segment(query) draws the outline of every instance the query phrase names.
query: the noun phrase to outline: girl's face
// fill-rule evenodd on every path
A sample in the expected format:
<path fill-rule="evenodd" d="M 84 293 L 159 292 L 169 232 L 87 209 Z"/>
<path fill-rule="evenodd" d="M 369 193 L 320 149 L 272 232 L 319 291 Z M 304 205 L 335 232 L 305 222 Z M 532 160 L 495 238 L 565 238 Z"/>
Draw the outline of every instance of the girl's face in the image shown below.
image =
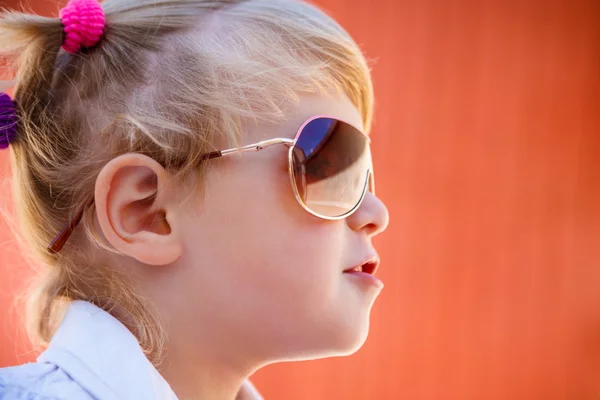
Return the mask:
<path fill-rule="evenodd" d="M 170 222 L 180 234 L 183 243 L 181 256 L 161 274 L 160 284 L 153 289 L 168 320 L 170 336 L 177 336 L 188 352 L 210 343 L 211 349 L 201 351 L 218 352 L 220 357 L 242 356 L 266 362 L 305 359 L 348 354 L 357 350 L 367 338 L 370 310 L 381 288 L 343 272 L 368 260 L 377 254 L 372 243 L 373 237 L 386 229 L 389 218 L 388 211 L 380 199 L 369 192 L 357 211 L 346 219 L 333 221 L 316 218 L 301 208 L 294 195 L 288 173 L 287 146 L 277 144 L 258 152 L 250 152 L 208 161 L 215 164 L 208 174 L 205 188 L 206 194 L 189 209 L 175 215 Z M 363 125 L 359 112 L 345 96 L 315 96 L 304 96 L 284 124 L 276 125 L 256 125 L 245 128 L 245 144 L 276 137 L 293 138 L 301 124 L 310 117 L 317 115 L 329 115 L 346 121 L 358 127 Z"/>

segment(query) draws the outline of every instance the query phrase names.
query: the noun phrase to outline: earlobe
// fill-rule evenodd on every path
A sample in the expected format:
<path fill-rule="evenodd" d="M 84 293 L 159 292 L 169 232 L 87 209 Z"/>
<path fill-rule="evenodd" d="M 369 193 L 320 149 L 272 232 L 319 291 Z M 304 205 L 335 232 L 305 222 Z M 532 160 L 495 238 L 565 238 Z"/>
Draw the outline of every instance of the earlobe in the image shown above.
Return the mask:
<path fill-rule="evenodd" d="M 95 193 L 96 212 L 100 227 L 106 239 L 116 250 L 145 264 L 154 265 L 165 265 L 173 263 L 180 257 L 183 248 L 173 216 L 178 210 L 173 200 L 172 191 L 168 189 L 171 183 L 170 174 L 158 163 L 149 157 L 135 153 L 128 153 L 112 160 L 104 166 L 96 180 Z"/>

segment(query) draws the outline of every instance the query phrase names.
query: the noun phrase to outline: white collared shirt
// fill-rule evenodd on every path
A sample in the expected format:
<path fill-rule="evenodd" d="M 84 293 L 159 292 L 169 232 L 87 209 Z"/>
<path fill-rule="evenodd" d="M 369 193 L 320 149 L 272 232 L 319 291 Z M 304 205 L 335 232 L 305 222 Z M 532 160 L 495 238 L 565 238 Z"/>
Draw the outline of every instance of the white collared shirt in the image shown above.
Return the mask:
<path fill-rule="evenodd" d="M 59 328 L 53 337 L 47 350 L 37 358 L 37 362 L 14 367 L 0 369 L 0 399 L 5 400 L 93 400 L 176 400 L 177 398 L 168 384 L 146 357 L 135 336 L 120 322 L 110 314 L 90 303 L 82 301 L 74 301 L 70 306 Z"/>

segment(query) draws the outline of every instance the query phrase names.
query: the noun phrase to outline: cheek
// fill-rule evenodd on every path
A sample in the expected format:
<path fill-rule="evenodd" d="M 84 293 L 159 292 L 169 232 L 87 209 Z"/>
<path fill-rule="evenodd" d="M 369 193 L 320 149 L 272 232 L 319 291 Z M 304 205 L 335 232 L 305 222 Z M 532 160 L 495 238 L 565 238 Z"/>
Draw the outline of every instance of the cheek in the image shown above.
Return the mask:
<path fill-rule="evenodd" d="M 229 271 L 227 281 L 231 296 L 228 308 L 230 324 L 258 349 L 266 346 L 265 352 L 275 351 L 283 354 L 291 350 L 312 349 L 336 335 L 324 334 L 337 330 L 333 326 L 339 326 L 339 310 L 343 307 L 344 299 L 349 299 L 342 282 L 340 256 L 341 247 L 335 230 L 328 227 L 313 227 L 304 231 L 298 226 L 295 230 L 264 232 L 259 234 L 260 238 L 252 245 L 260 252 L 254 253 Z"/>
<path fill-rule="evenodd" d="M 335 297 L 342 267 L 340 260 L 342 248 L 342 223 L 321 220 L 305 212 L 297 203 L 286 178 L 278 188 L 273 185 L 258 185 L 262 190 L 245 196 L 246 213 L 236 211 L 230 227 L 221 226 L 223 240 L 217 245 L 229 248 L 223 251 L 219 261 L 223 282 L 227 282 L 228 290 L 237 295 L 238 306 L 246 312 L 254 314 L 261 313 L 275 317 L 280 321 L 291 316 L 299 317 L 316 312 Z"/>
<path fill-rule="evenodd" d="M 259 200 L 266 206 L 258 208 L 249 223 L 244 247 L 248 246 L 249 269 L 242 271 L 245 282 L 252 283 L 258 292 L 256 297 L 264 297 L 266 301 L 279 303 L 281 307 L 287 304 L 288 311 L 306 309 L 317 307 L 332 296 L 338 282 L 341 265 L 340 258 L 343 247 L 343 223 L 322 220 L 307 213 L 296 201 L 287 174 L 285 180 L 281 180 L 278 187 L 273 187 Z"/>
<path fill-rule="evenodd" d="M 245 309 L 254 308 L 254 312 L 268 312 L 272 314 L 280 314 L 280 318 L 295 314 L 309 313 L 319 309 L 334 297 L 338 288 L 342 268 L 341 261 L 342 242 L 341 225 L 335 222 L 318 220 L 306 213 L 296 205 L 297 209 L 287 210 L 286 204 L 265 202 L 271 206 L 240 217 L 234 230 L 230 231 L 228 251 L 223 248 L 219 263 L 223 281 L 227 282 L 228 288 L 239 296 L 240 306 Z"/>
<path fill-rule="evenodd" d="M 344 297 L 341 273 L 345 222 L 321 220 L 307 213 L 296 203 L 286 170 L 271 174 L 245 170 L 235 175 L 235 182 L 219 182 L 209 194 L 199 219 L 188 221 L 188 254 L 196 272 L 188 280 L 200 303 L 210 300 L 211 309 L 218 310 L 217 318 L 232 330 L 239 332 L 252 332 L 252 336 L 265 337 L 276 332 L 295 331 L 301 336 L 301 330 L 321 321 L 331 319 L 334 310 L 339 307 Z"/>
<path fill-rule="evenodd" d="M 341 266 L 340 259 L 341 246 L 339 238 L 334 229 L 314 227 L 310 229 L 304 229 L 297 227 L 286 232 L 278 231 L 266 232 L 261 235 L 266 241 L 256 244 L 264 250 L 253 258 L 250 270 L 243 272 L 245 281 L 253 283 L 266 297 L 271 297 L 276 301 L 283 301 L 294 308 L 311 308 L 320 306 L 333 295 L 339 283 Z"/>

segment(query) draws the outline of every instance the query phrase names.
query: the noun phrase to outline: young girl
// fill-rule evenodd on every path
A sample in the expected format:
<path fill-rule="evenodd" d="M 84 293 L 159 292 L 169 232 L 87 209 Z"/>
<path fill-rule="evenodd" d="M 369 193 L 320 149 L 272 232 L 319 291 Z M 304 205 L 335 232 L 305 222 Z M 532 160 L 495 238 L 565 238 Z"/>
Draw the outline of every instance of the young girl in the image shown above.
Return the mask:
<path fill-rule="evenodd" d="M 389 217 L 385 206 L 375 195 L 369 136 L 373 107 L 371 74 L 358 46 L 336 22 L 312 5 L 294 0 L 109 0 L 101 4 L 93 0 L 73 0 L 54 19 L 5 11 L 0 20 L 0 49 L 16 59 L 18 71 L 14 97 L 0 96 L 1 147 L 10 147 L 18 219 L 27 250 L 44 269 L 27 306 L 30 334 L 47 348 L 35 363 L 0 370 L 0 399 L 215 399 L 260 398 L 248 379 L 258 368 L 276 362 L 348 355 L 356 352 L 367 338 L 370 310 L 383 285 L 374 274 L 380 262 L 371 240 L 386 229 Z"/>

